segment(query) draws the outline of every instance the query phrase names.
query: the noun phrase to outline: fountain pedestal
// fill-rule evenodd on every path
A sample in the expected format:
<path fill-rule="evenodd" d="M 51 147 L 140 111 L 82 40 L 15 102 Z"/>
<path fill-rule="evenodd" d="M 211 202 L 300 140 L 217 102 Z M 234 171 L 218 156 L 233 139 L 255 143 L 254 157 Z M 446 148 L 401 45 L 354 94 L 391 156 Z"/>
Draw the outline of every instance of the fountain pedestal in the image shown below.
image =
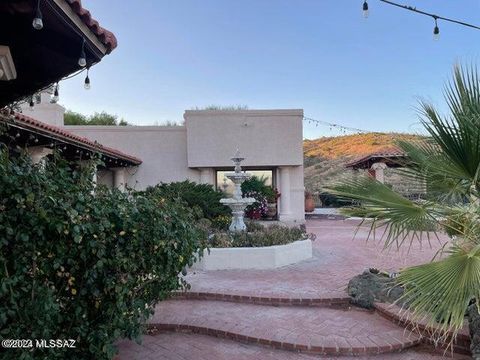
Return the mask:
<path fill-rule="evenodd" d="M 246 230 L 246 226 L 244 222 L 244 218 L 245 208 L 256 201 L 254 198 L 242 198 L 241 184 L 251 176 L 241 171 L 241 161 L 245 160 L 240 155 L 238 149 L 235 155 L 231 160 L 235 163 L 235 172 L 225 174 L 225 176 L 235 184 L 234 193 L 232 198 L 221 198 L 220 203 L 230 207 L 232 210 L 232 221 L 228 229 L 232 232 L 241 232 Z"/>

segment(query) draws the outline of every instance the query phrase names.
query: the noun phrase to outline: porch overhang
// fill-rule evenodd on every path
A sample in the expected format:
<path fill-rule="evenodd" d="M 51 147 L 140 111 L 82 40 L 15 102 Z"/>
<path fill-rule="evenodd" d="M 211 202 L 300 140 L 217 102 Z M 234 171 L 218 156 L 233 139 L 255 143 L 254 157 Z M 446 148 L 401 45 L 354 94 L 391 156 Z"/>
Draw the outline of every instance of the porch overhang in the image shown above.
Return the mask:
<path fill-rule="evenodd" d="M 124 153 L 120 151 L 103 145 L 99 143 L 72 133 L 61 128 L 41 122 L 37 120 L 19 113 L 10 114 L 4 113 L 0 113 L 0 141 L 12 151 L 25 149 L 34 147 L 39 148 L 41 147 L 59 151 L 64 159 L 71 161 L 87 160 L 97 156 L 101 157 L 105 168 L 135 167 L 141 164 L 142 160 L 138 158 Z"/>
<path fill-rule="evenodd" d="M 88 68 L 99 61 L 118 45 L 114 34 L 100 26 L 82 6 L 80 0 L 39 0 L 43 21 L 43 27 L 40 31 L 33 28 L 32 23 L 37 5 L 37 0 L 5 0 L 0 3 L 0 45 L 8 46 L 17 75 L 15 79 L 0 82 L 0 108 L 30 96 L 34 93 L 62 79 L 67 76 L 83 69 L 78 63 L 83 43 L 85 41 L 84 49 Z"/>

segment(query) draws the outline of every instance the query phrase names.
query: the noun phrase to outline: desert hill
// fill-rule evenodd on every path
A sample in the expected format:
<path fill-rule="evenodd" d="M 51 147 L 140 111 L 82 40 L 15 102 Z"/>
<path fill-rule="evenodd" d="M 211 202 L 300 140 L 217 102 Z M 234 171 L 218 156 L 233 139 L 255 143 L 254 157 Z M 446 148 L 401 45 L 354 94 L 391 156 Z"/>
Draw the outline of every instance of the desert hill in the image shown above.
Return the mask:
<path fill-rule="evenodd" d="M 412 141 L 422 139 L 418 135 L 394 133 L 366 133 L 362 134 L 349 135 L 334 137 L 324 137 L 312 140 L 304 140 L 304 150 L 305 184 L 306 190 L 315 193 L 322 192 L 324 186 L 328 183 L 334 182 L 340 177 L 354 171 L 345 169 L 346 164 L 355 159 L 372 153 L 387 152 L 395 150 L 395 142 L 398 140 L 408 140 Z M 387 169 L 385 174 L 387 183 L 391 184 L 399 191 L 404 192 L 408 192 L 408 185 L 404 181 L 400 181 L 397 171 L 393 169 Z"/>

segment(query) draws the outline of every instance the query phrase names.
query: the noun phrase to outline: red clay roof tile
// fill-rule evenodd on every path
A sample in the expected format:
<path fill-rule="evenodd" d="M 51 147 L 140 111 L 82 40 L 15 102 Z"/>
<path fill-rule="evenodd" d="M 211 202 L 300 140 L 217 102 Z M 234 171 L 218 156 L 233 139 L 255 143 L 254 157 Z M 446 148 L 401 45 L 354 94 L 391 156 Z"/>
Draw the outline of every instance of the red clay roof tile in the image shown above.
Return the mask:
<path fill-rule="evenodd" d="M 99 39 L 107 48 L 107 54 L 117 47 L 117 40 L 114 34 L 99 25 L 98 21 L 92 18 L 90 12 L 86 9 L 82 7 L 81 0 L 67 0 L 67 2 L 75 13 L 76 13 L 85 24 Z"/>
<path fill-rule="evenodd" d="M 136 157 L 124 153 L 113 148 L 102 145 L 97 142 L 70 132 L 62 128 L 42 122 L 33 118 L 20 113 L 14 113 L 15 122 L 24 124 L 32 128 L 36 128 L 44 131 L 45 132 L 53 134 L 65 139 L 69 139 L 88 147 L 91 151 L 97 151 L 106 155 L 116 157 L 128 161 L 137 165 L 141 164 L 142 160 Z"/>

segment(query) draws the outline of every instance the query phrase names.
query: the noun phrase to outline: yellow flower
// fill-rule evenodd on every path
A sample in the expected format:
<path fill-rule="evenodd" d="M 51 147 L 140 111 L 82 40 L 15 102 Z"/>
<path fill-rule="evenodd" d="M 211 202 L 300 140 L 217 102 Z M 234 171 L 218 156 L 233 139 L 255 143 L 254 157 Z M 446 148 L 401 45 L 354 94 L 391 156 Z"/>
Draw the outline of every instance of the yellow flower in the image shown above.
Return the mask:
<path fill-rule="evenodd" d="M 76 295 L 77 291 L 76 289 L 72 288 L 71 291 L 72 295 Z"/>

